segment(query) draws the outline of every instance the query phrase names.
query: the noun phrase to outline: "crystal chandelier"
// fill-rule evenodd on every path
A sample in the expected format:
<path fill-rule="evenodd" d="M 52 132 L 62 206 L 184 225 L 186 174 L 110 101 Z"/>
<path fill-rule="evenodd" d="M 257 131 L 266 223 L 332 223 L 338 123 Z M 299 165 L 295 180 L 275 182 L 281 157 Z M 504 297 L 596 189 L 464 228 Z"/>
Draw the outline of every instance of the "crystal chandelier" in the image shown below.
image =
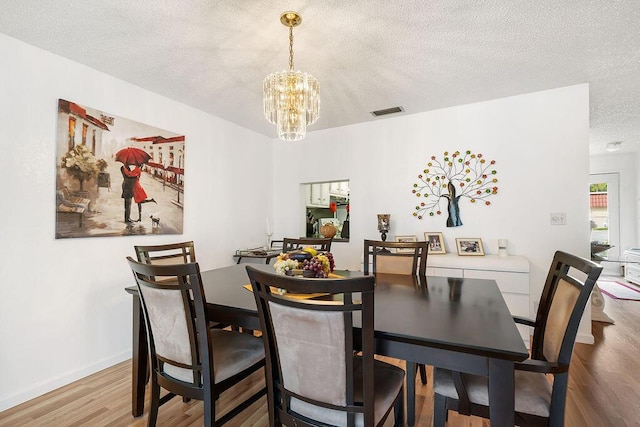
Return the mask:
<path fill-rule="evenodd" d="M 289 28 L 289 71 L 283 71 L 270 74 L 263 80 L 264 113 L 267 120 L 271 123 L 277 125 L 278 135 L 281 139 L 289 141 L 301 140 L 305 137 L 307 125 L 315 123 L 319 115 L 319 81 L 311 75 L 300 71 L 294 72 L 293 53 L 293 27 L 298 26 L 302 20 L 300 15 L 296 12 L 284 12 L 280 18 L 281 23 Z"/>

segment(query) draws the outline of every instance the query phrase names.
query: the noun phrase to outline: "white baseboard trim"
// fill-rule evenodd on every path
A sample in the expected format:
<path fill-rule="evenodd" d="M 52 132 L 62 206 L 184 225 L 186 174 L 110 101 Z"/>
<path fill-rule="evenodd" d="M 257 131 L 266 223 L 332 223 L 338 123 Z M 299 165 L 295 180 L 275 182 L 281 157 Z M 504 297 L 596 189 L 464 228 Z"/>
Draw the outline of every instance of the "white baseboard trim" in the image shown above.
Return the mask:
<path fill-rule="evenodd" d="M 89 365 L 82 368 L 36 384 L 29 388 L 21 390 L 10 396 L 5 396 L 0 399 L 0 412 L 1 412 L 66 385 L 131 358 L 131 351 L 130 349 L 121 353 L 102 360 L 94 364 Z"/>
<path fill-rule="evenodd" d="M 588 344 L 594 344 L 595 340 L 592 334 L 590 333 L 578 333 L 577 337 L 576 338 L 576 342 Z"/>

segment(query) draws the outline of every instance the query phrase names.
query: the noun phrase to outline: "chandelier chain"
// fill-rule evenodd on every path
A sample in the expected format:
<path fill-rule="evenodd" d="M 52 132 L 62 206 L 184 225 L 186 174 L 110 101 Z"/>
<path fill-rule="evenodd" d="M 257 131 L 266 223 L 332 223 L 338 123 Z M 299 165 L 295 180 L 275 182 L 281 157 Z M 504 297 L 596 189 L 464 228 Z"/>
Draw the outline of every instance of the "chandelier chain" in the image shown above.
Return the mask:
<path fill-rule="evenodd" d="M 290 71 L 294 71 L 293 54 L 293 26 L 290 22 L 289 29 L 289 63 Z"/>

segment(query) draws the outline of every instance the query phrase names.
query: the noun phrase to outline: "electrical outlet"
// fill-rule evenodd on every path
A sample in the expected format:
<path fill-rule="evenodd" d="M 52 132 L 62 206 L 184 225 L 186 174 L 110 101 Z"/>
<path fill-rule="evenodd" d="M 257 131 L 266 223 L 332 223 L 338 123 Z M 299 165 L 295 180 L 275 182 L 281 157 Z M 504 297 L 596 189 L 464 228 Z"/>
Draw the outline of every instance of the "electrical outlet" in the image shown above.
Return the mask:
<path fill-rule="evenodd" d="M 559 213 L 551 213 L 550 216 L 550 221 L 551 225 L 566 225 L 567 223 L 566 213 L 562 212 L 557 212 Z"/>

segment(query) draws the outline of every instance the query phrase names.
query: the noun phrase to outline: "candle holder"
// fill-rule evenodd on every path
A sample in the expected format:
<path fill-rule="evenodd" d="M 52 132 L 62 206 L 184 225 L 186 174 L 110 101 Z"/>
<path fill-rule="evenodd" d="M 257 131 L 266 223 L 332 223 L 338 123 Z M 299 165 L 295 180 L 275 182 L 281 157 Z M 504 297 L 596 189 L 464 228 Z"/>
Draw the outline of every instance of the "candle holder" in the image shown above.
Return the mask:
<path fill-rule="evenodd" d="M 390 229 L 390 214 L 377 214 L 378 224 L 378 230 L 381 234 L 381 239 L 383 242 L 386 241 L 387 233 Z M 389 250 L 385 249 L 379 250 L 387 252 Z"/>

